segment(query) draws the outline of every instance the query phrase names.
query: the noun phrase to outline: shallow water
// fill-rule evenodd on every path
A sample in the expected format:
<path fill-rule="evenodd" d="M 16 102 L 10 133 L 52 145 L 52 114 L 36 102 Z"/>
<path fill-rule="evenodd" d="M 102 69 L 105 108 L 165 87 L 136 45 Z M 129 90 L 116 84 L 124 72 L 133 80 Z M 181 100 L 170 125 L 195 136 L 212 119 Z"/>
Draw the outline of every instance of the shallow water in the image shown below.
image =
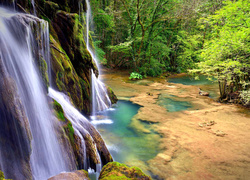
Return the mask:
<path fill-rule="evenodd" d="M 160 136 L 152 131 L 146 134 L 137 129 L 134 129 L 134 127 L 130 127 L 131 120 L 137 113 L 140 107 L 140 106 L 132 103 L 128 101 L 119 100 L 115 107 L 113 109 L 100 113 L 99 114 L 99 119 L 100 123 L 94 123 L 102 135 L 115 161 L 123 163 L 132 162 L 140 160 L 145 162 L 154 157 L 159 153 L 159 142 Z M 110 119 L 112 122 L 114 123 L 110 123 Z"/>
<path fill-rule="evenodd" d="M 201 75 L 198 80 L 195 79 L 190 76 L 186 75 L 182 75 L 184 76 L 179 76 L 170 78 L 169 77 L 168 82 L 173 83 L 178 83 L 186 85 L 210 85 L 215 84 L 212 81 L 208 80 L 206 76 Z"/>
<path fill-rule="evenodd" d="M 197 86 L 203 90 L 209 93 L 209 97 L 213 99 L 215 99 L 219 97 L 218 87 L 218 83 L 216 82 L 211 81 L 207 79 L 207 76 L 201 75 L 198 80 L 195 79 L 190 76 L 186 75 L 182 75 L 184 76 L 179 76 L 173 77 L 168 79 L 168 82 L 173 83 L 177 83 L 185 85 L 192 85 Z"/>
<path fill-rule="evenodd" d="M 176 96 L 172 96 L 167 94 L 161 94 L 158 99 L 157 103 L 161 106 L 167 109 L 168 112 L 172 112 L 183 111 L 193 107 L 191 103 L 187 101 L 184 101 L 179 99 L 178 100 Z"/>

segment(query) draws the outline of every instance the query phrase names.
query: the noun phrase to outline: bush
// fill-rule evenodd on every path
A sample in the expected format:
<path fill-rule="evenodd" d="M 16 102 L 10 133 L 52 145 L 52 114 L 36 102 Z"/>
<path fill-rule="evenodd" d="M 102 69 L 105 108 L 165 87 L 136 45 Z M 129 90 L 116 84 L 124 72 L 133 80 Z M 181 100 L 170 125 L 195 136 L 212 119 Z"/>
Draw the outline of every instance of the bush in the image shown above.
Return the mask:
<path fill-rule="evenodd" d="M 130 75 L 129 79 L 142 79 L 142 75 L 136 72 L 132 72 Z"/>

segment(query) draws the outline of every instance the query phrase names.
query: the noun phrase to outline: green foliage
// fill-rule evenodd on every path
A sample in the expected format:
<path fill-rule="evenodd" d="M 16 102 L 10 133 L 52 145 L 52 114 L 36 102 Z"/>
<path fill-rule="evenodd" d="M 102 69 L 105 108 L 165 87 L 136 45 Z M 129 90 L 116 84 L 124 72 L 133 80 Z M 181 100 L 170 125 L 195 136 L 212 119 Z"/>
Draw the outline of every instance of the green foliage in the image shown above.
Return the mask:
<path fill-rule="evenodd" d="M 132 72 L 130 75 L 129 79 L 142 79 L 142 75 L 136 72 Z"/>
<path fill-rule="evenodd" d="M 151 57 L 151 61 L 148 63 L 143 64 L 142 67 L 139 68 L 139 72 L 144 76 L 150 76 L 155 77 L 161 75 L 163 72 L 164 66 L 165 68 L 164 64 L 159 63 L 158 61 L 152 58 Z"/>
<path fill-rule="evenodd" d="M 94 45 L 97 57 L 97 58 L 100 62 L 101 63 L 104 65 L 108 64 L 107 63 L 107 61 L 105 57 L 105 53 L 99 46 L 101 42 L 102 41 L 97 41 L 99 40 L 95 41 L 94 40 Z"/>
<path fill-rule="evenodd" d="M 203 60 L 198 64 L 198 69 L 190 71 L 196 73 L 201 73 L 210 76 L 214 76 L 218 80 L 220 84 L 220 88 L 221 98 L 229 98 L 230 94 L 240 91 L 243 102 L 248 102 L 249 97 L 246 92 L 249 90 L 250 76 L 250 58 L 249 54 L 250 50 L 250 5 L 249 1 L 245 0 L 240 0 L 236 2 L 229 1 L 225 1 L 225 6 L 216 12 L 215 15 L 211 15 L 206 18 L 201 19 L 202 22 L 206 22 L 210 28 L 209 37 L 204 43 L 204 47 L 201 52 L 201 57 Z"/>
<path fill-rule="evenodd" d="M 125 0 L 117 0 L 103 1 L 93 0 L 92 3 L 94 19 L 97 27 L 96 38 L 101 41 L 97 47 L 104 50 L 99 52 L 103 59 L 105 52 L 105 63 L 109 66 L 133 69 L 133 71 L 143 76 L 158 76 L 167 71 L 185 72 L 189 69 L 193 69 L 192 73 L 204 74 L 210 77 L 215 77 L 219 83 L 219 87 L 221 94 L 221 99 L 241 98 L 244 103 L 249 102 L 247 92 L 249 90 L 250 58 L 249 54 L 250 30 L 249 26 L 250 24 L 250 5 L 249 0 L 240 0 L 236 1 L 224 0 L 200 0 L 194 1 L 172 0 L 145 0 L 141 1 Z M 131 73 L 130 78 L 141 78 Z"/>
<path fill-rule="evenodd" d="M 197 22 L 200 17 L 205 17 L 221 6 L 221 0 L 209 0 L 188 1 L 184 3 L 183 0 L 157 0 L 153 1 L 147 0 L 142 1 L 124 0 L 115 1 L 117 0 L 103 1 L 95 0 L 91 1 L 94 19 L 96 26 L 96 30 L 95 34 L 97 39 L 102 42 L 97 46 L 105 52 L 105 57 L 104 64 L 114 67 L 127 68 L 132 68 L 136 71 L 139 71 L 142 75 L 157 76 L 166 71 L 185 71 L 189 68 L 195 67 L 195 63 L 200 61 L 199 51 L 202 47 L 203 41 L 203 35 L 200 28 L 196 26 Z M 101 57 L 103 59 L 104 54 L 100 49 Z"/>
<path fill-rule="evenodd" d="M 244 90 L 246 91 L 241 91 L 240 97 L 242 98 L 242 101 L 244 105 L 249 105 L 250 103 L 250 90 Z"/>

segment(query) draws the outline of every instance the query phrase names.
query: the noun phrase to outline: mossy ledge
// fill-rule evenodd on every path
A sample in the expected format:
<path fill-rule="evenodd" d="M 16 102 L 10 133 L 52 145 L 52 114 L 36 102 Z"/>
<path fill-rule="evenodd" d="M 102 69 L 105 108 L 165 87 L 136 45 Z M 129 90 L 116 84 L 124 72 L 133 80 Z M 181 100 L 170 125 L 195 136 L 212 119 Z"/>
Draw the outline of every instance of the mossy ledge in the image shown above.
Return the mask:
<path fill-rule="evenodd" d="M 142 170 L 137 167 L 129 167 L 124 164 L 122 164 L 118 162 L 110 162 L 104 166 L 100 174 L 99 179 L 100 180 L 151 180 L 151 177 L 145 174 Z"/>

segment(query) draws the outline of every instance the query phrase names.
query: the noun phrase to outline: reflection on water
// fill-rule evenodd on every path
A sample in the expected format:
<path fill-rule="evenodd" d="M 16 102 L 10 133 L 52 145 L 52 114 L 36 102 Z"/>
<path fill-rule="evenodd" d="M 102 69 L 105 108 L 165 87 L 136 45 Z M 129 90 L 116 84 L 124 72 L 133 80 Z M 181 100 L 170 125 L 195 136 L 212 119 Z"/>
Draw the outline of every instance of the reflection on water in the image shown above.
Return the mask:
<path fill-rule="evenodd" d="M 97 128 L 102 135 L 114 160 L 123 163 L 129 163 L 139 161 L 143 161 L 145 162 L 155 157 L 159 151 L 158 146 L 159 148 L 159 142 L 160 136 L 151 130 L 147 133 L 140 132 L 136 127 L 130 126 L 131 121 L 134 115 L 136 115 L 140 107 L 141 106 L 133 104 L 129 101 L 123 101 L 119 100 L 114 110 L 109 110 L 99 114 L 99 119 L 100 123 L 95 123 Z M 111 122 L 106 120 L 112 120 L 113 123 L 105 123 L 107 122 Z M 144 125 L 149 128 L 148 125 Z M 139 122 L 143 124 L 145 123 Z"/>

